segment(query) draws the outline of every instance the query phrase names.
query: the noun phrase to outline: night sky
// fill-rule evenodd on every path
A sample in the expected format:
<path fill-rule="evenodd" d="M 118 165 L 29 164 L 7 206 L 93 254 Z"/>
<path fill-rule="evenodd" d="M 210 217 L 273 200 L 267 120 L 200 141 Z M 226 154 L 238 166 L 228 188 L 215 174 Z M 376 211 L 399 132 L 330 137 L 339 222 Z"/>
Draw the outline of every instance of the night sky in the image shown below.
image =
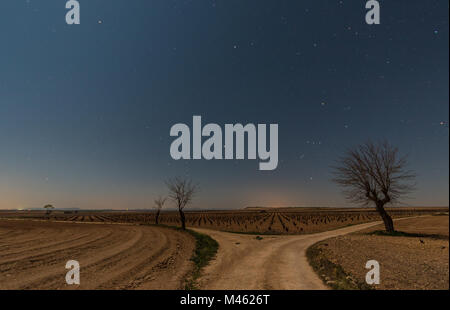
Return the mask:
<path fill-rule="evenodd" d="M 65 0 L 0 0 L 0 208 L 35 208 L 50 203 L 59 208 L 152 208 L 155 195 L 167 193 L 164 180 L 178 176 L 187 176 L 200 184 L 200 190 L 191 208 L 220 209 L 253 206 L 347 206 L 339 188 L 331 182 L 331 165 L 347 148 L 371 140 L 387 139 L 409 157 L 410 168 L 416 171 L 418 189 L 405 203 L 409 205 L 449 205 L 449 27 L 449 0 L 381 0 L 381 25 L 365 24 L 365 1 L 283 0 L 81 0 L 81 25 L 66 25 Z M 258 171 L 258 160 L 175 161 L 170 157 L 169 148 L 174 138 L 169 136 L 170 126 L 181 122 L 192 126 L 192 115 L 201 115 L 204 123 L 275 123 L 279 124 L 279 165 L 275 171 Z"/>

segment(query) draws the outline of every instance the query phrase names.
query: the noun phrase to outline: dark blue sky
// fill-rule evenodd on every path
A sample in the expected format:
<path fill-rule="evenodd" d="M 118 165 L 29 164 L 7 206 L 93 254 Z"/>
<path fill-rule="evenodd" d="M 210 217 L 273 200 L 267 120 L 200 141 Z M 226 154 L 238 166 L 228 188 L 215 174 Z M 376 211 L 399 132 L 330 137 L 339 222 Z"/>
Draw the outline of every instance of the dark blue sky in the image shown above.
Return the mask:
<path fill-rule="evenodd" d="M 149 208 L 155 195 L 166 192 L 164 179 L 187 175 L 200 184 L 201 190 L 194 202 L 194 207 L 215 208 L 238 208 L 250 205 L 283 206 L 346 206 L 338 188 L 330 182 L 330 165 L 346 148 L 369 140 L 387 139 L 401 149 L 418 175 L 418 189 L 406 203 L 413 205 L 448 205 L 449 195 L 449 87 L 449 2 L 445 0 L 381 0 L 381 25 L 365 24 L 365 1 L 285 0 L 81 0 L 81 25 L 65 24 L 65 0 L 1 0 L 0 10 L 0 208 L 38 207 L 51 202 L 57 207 L 104 208 Z M 181 122 L 191 124 L 193 115 L 201 115 L 204 123 L 279 123 L 279 165 L 275 171 L 258 171 L 258 161 L 174 161 L 169 154 L 171 125 Z"/>

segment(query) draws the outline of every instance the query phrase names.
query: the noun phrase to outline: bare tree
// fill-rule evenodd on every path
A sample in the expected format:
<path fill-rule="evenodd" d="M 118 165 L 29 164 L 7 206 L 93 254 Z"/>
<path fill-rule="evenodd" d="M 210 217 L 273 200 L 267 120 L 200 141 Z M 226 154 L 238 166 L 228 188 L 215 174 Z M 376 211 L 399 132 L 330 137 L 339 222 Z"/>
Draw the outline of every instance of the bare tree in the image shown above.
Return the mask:
<path fill-rule="evenodd" d="M 373 202 L 383 221 L 387 232 L 394 232 L 394 227 L 392 219 L 383 207 L 387 204 L 397 202 L 401 197 L 414 190 L 414 182 L 415 175 L 412 171 L 406 170 L 407 158 L 399 156 L 397 148 L 385 141 L 377 143 L 368 142 L 351 150 L 348 150 L 346 154 L 338 160 L 338 163 L 333 172 L 336 177 L 332 180 L 344 188 L 344 192 L 347 199 L 353 202 L 368 205 Z"/>
<path fill-rule="evenodd" d="M 159 218 L 161 210 L 163 207 L 167 199 L 165 196 L 164 198 L 160 196 L 153 202 L 155 202 L 156 208 L 155 224 L 157 225 L 159 222 Z"/>
<path fill-rule="evenodd" d="M 193 184 L 191 180 L 183 179 L 179 178 L 175 178 L 166 182 L 169 190 L 169 199 L 175 202 L 178 208 L 179 213 L 182 227 L 183 231 L 186 228 L 185 223 L 185 219 L 184 208 L 191 202 L 194 195 L 198 191 L 198 186 Z"/>
<path fill-rule="evenodd" d="M 46 215 L 50 215 L 53 209 L 54 209 L 53 205 L 49 204 L 48 204 L 44 206 L 44 209 L 46 209 Z"/>

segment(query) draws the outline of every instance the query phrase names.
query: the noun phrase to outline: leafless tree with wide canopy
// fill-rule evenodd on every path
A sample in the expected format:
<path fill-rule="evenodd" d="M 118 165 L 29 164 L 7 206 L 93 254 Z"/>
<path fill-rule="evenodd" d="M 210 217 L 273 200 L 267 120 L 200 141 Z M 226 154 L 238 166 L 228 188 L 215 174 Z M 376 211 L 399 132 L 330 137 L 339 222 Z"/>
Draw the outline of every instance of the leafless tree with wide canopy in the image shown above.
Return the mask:
<path fill-rule="evenodd" d="M 387 142 L 387 141 L 375 143 L 368 142 L 353 149 L 348 150 L 346 154 L 338 160 L 337 166 L 333 167 L 334 179 L 332 180 L 345 189 L 343 190 L 347 199 L 355 203 L 360 203 L 367 205 L 374 203 L 384 223 L 387 232 L 394 232 L 394 227 L 392 219 L 385 209 L 385 204 L 398 202 L 400 198 L 413 191 L 415 187 L 414 183 L 415 175 L 412 171 L 406 169 L 407 163 L 407 156 L 400 157 L 398 153 L 398 149 Z"/>

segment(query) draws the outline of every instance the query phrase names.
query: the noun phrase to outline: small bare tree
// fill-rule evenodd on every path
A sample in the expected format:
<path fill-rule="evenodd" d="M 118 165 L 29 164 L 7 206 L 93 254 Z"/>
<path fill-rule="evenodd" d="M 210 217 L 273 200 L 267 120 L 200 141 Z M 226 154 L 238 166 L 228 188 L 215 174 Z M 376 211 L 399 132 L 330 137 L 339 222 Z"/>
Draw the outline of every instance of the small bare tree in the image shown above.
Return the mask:
<path fill-rule="evenodd" d="M 394 227 L 392 219 L 383 207 L 387 204 L 396 202 L 401 197 L 415 189 L 412 183 L 415 177 L 414 173 L 406 169 L 407 157 L 399 157 L 397 148 L 392 146 L 387 142 L 381 142 L 376 144 L 368 142 L 352 150 L 348 150 L 346 154 L 338 160 L 338 163 L 333 172 L 336 177 L 332 180 L 344 188 L 344 192 L 347 199 L 353 202 L 368 205 L 373 202 L 385 225 L 386 231 L 390 232 L 394 232 Z"/>
<path fill-rule="evenodd" d="M 155 200 L 156 210 L 155 223 L 156 225 L 159 224 L 159 218 L 161 210 L 163 207 L 167 199 L 165 196 L 164 198 L 160 196 L 156 199 Z"/>
<path fill-rule="evenodd" d="M 186 229 L 185 220 L 184 208 L 191 202 L 194 195 L 198 191 L 198 186 L 192 183 L 192 181 L 186 179 L 176 178 L 165 182 L 169 190 L 169 198 L 177 205 L 180 217 L 182 230 Z"/>
<path fill-rule="evenodd" d="M 46 209 L 46 215 L 50 215 L 53 209 L 54 209 L 53 205 L 49 204 L 48 204 L 44 206 L 44 209 Z"/>

